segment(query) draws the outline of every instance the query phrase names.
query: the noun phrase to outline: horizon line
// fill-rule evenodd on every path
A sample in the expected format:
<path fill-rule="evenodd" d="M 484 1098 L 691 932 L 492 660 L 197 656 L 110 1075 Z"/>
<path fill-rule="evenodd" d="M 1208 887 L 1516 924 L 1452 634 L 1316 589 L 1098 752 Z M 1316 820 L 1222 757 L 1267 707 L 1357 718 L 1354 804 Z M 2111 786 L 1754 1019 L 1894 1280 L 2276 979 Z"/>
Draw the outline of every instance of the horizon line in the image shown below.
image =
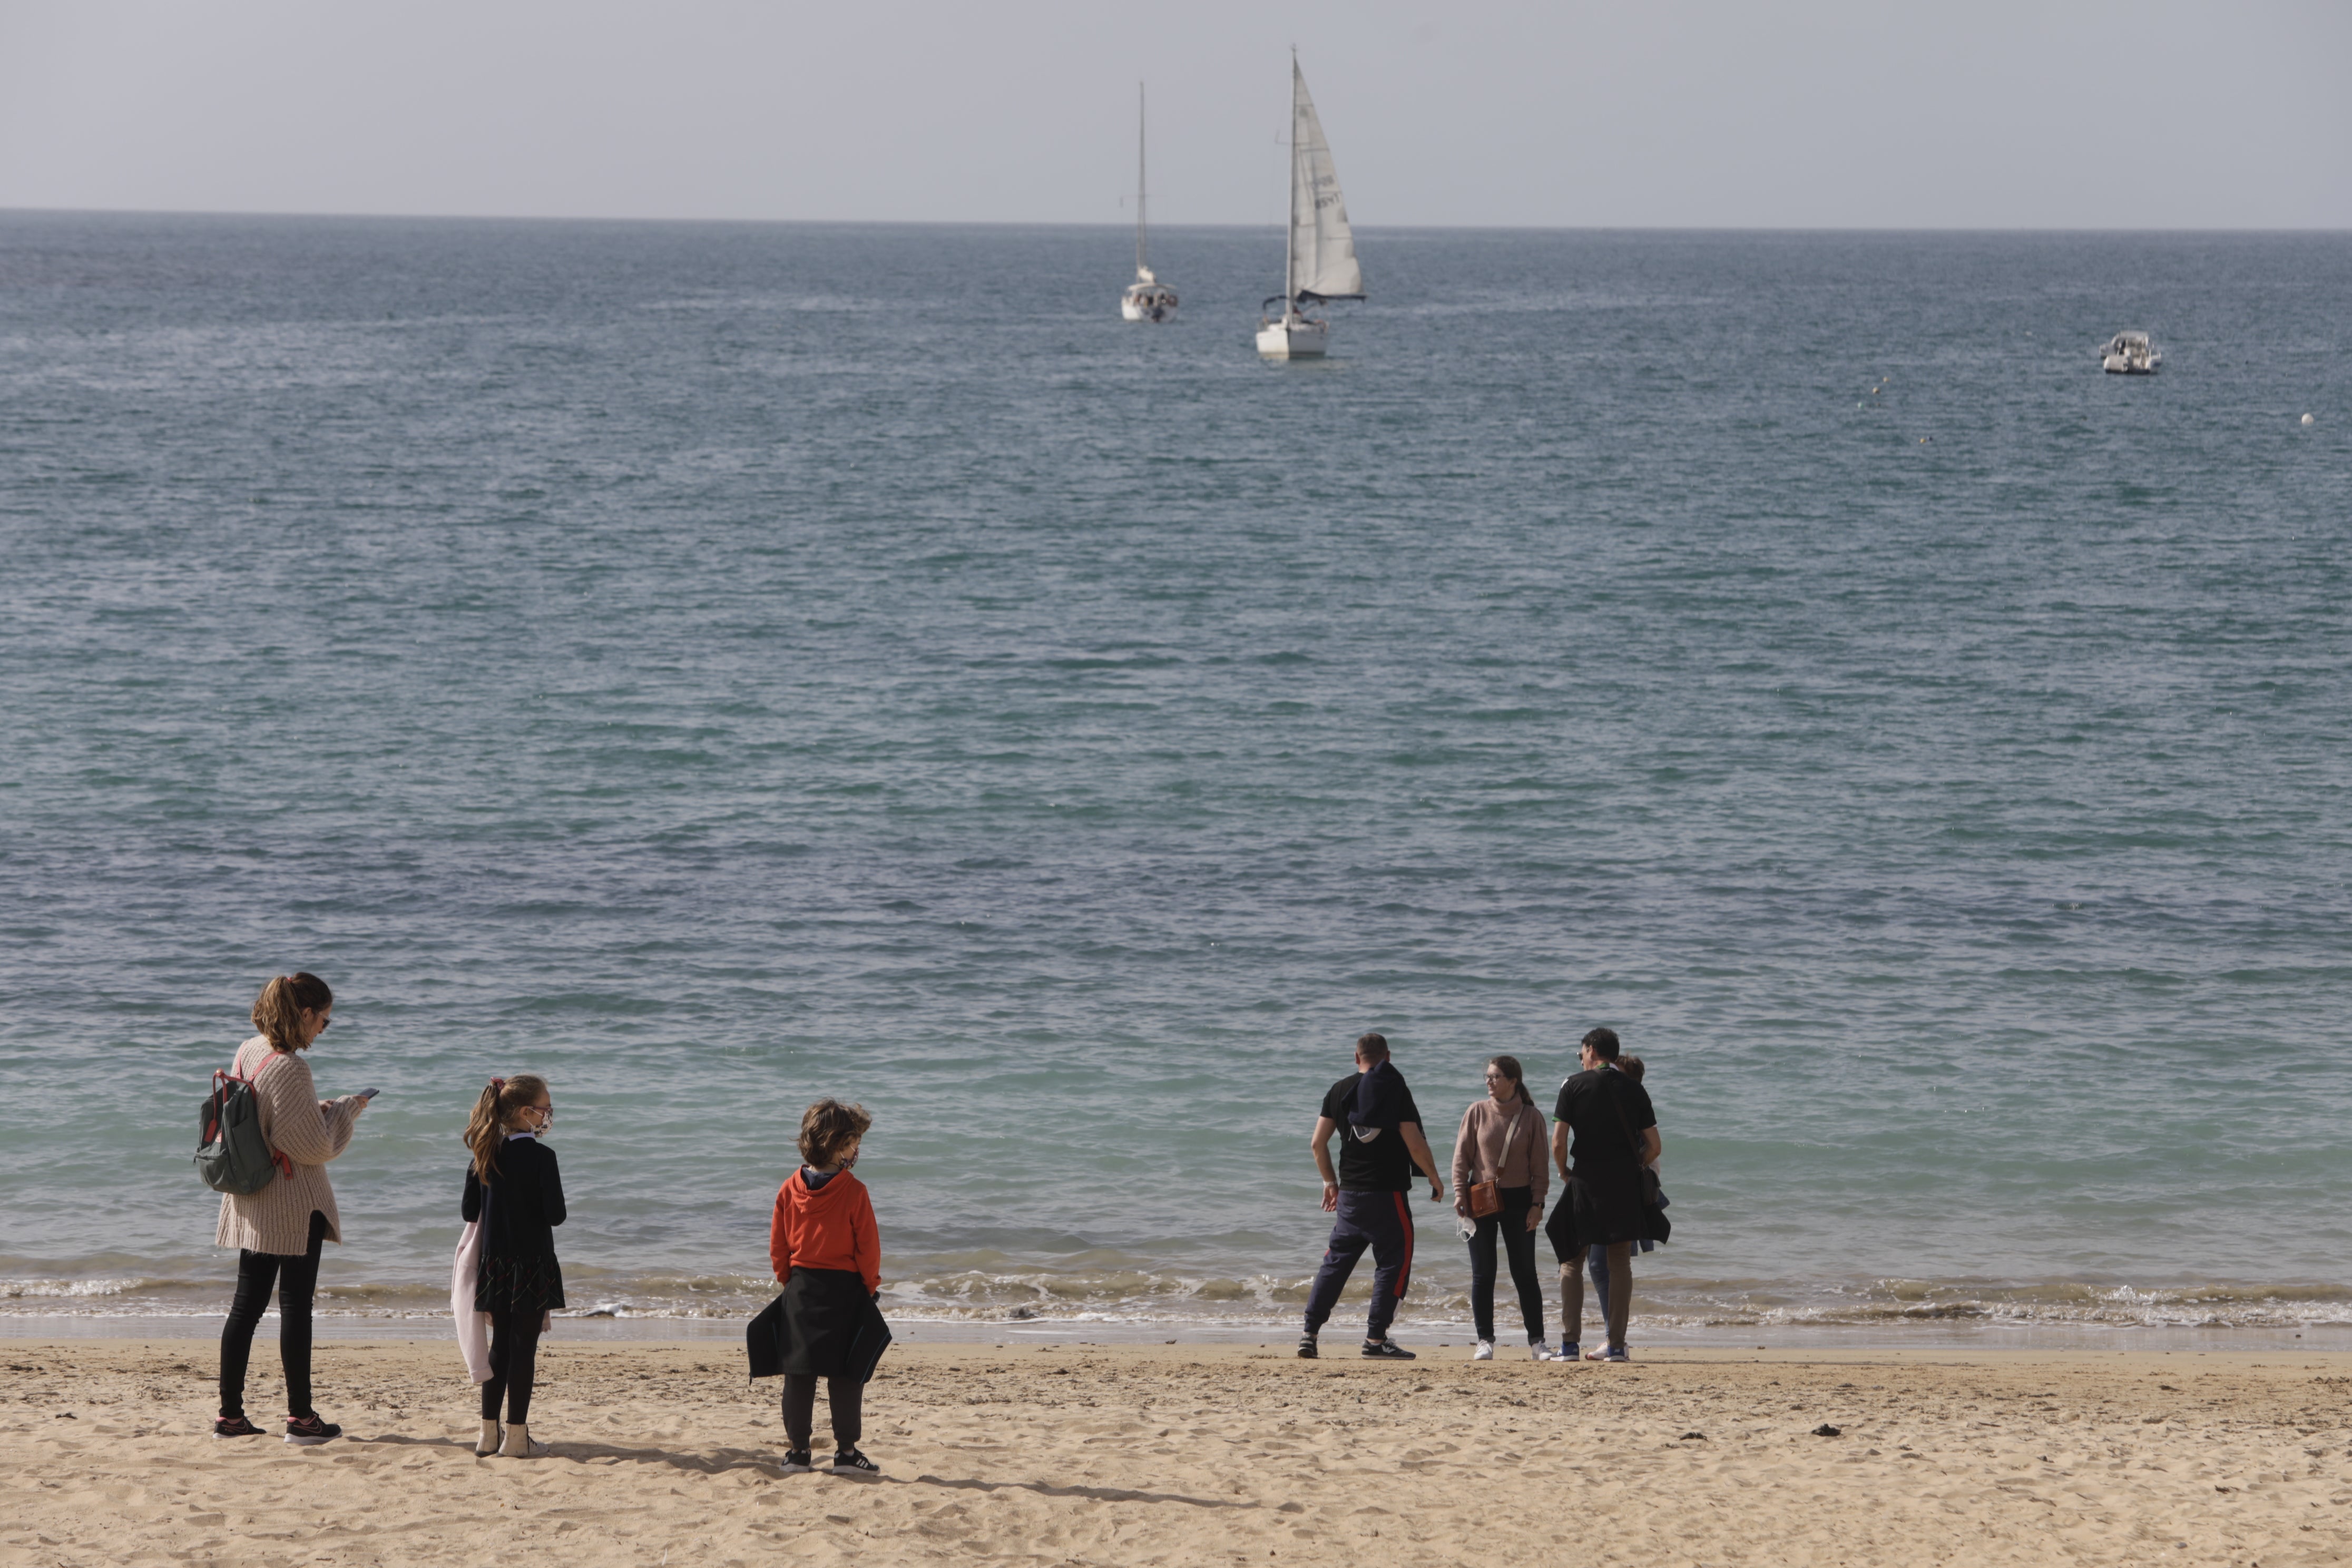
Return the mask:
<path fill-rule="evenodd" d="M 1060 229 L 1129 233 L 1129 220 L 769 217 L 274 210 L 270 209 L 0 205 L 0 216 L 176 218 L 404 223 L 590 225 L 623 226 L 671 226 Z M 1834 224 L 1598 224 L 1359 223 L 1359 232 L 1584 234 L 1914 235 L 1976 235 L 2326 236 L 2352 235 L 2352 225 L 2221 226 L 2194 225 L 2162 227 L 2112 226 Z M 1153 232 L 1213 231 L 1281 233 L 1284 225 L 1278 221 L 1155 224 Z"/>

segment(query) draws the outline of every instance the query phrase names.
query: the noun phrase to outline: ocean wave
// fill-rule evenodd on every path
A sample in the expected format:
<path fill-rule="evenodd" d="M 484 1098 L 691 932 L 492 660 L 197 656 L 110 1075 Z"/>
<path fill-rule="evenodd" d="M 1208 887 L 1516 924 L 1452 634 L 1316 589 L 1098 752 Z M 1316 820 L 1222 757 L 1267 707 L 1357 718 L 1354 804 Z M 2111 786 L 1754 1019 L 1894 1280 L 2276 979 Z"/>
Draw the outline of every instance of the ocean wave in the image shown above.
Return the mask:
<path fill-rule="evenodd" d="M 1899 1334 L 1906 1330 L 2029 1329 L 2295 1330 L 2352 1326 L 2352 1288 L 2311 1281 L 2158 1286 L 2060 1280 L 2013 1283 L 1890 1279 L 1828 1285 L 1808 1281 L 1709 1280 L 1644 1274 L 1637 1289 L 1636 1310 L 1646 1332 L 1722 1332 L 1733 1330 L 1853 1330 Z M 1127 1268 L 1066 1270 L 951 1268 L 885 1280 L 884 1307 L 897 1320 L 940 1323 L 1145 1323 L 1237 1328 L 1291 1324 L 1307 1295 L 1307 1277 L 1172 1273 Z M 573 1305 L 556 1315 L 571 1319 L 715 1321 L 748 1318 L 773 1296 L 773 1281 L 755 1274 L 598 1275 L 572 1281 Z M 0 1316 L 212 1316 L 226 1309 L 222 1283 L 177 1278 L 103 1277 L 0 1279 Z M 392 1321 L 446 1317 L 446 1284 L 437 1279 L 345 1283 L 318 1294 L 321 1316 Z M 1417 1282 L 1407 1310 L 1433 1328 L 1468 1319 L 1468 1293 L 1455 1286 Z M 1370 1269 L 1360 1269 L 1344 1298 L 1353 1303 L 1369 1298 Z"/>

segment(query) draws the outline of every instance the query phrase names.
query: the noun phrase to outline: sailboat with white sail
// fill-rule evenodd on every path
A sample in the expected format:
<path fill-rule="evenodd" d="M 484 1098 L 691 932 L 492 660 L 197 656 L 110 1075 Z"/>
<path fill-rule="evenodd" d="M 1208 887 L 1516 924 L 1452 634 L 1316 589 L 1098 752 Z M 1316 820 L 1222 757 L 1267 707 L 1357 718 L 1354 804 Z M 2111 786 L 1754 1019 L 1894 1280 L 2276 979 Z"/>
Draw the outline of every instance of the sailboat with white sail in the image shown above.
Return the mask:
<path fill-rule="evenodd" d="M 1136 200 L 1136 280 L 1122 292 L 1120 304 L 1123 319 L 1129 321 L 1164 322 L 1174 318 L 1179 302 L 1175 290 L 1160 282 L 1146 258 L 1146 175 L 1145 105 L 1144 84 L 1139 83 L 1138 187 Z"/>
<path fill-rule="evenodd" d="M 1322 357 L 1327 352 L 1328 322 L 1305 313 L 1307 306 L 1328 300 L 1364 298 L 1364 287 L 1335 163 L 1304 79 L 1294 54 L 1289 220 L 1284 293 L 1267 299 L 1255 341 L 1259 353 L 1271 358 Z"/>

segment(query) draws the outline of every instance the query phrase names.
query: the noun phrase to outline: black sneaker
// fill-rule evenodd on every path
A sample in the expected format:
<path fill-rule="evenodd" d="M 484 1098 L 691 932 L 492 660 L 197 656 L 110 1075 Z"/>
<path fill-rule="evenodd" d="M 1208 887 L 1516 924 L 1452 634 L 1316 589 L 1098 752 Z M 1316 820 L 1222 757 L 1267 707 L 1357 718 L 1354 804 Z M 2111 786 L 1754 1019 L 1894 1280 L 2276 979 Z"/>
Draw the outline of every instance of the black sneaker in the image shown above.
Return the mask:
<path fill-rule="evenodd" d="M 328 1423 L 315 1414 L 289 1418 L 287 1424 L 285 1442 L 294 1446 L 319 1446 L 341 1436 L 342 1428 L 338 1425 Z"/>
<path fill-rule="evenodd" d="M 784 1474 L 810 1473 L 814 1468 L 810 1451 L 803 1449 L 786 1451 L 780 1469 Z"/>
<path fill-rule="evenodd" d="M 849 1475 L 878 1478 L 881 1473 L 880 1467 L 858 1450 L 854 1448 L 845 1452 L 837 1452 L 832 1460 L 831 1468 L 835 1475 Z"/>
<path fill-rule="evenodd" d="M 1414 1353 L 1398 1345 L 1392 1341 L 1384 1339 L 1378 1341 L 1365 1341 L 1360 1352 L 1364 1358 L 1403 1360 L 1417 1359 Z"/>
<path fill-rule="evenodd" d="M 247 1417 L 241 1415 L 234 1417 L 219 1417 L 215 1419 L 211 1435 L 214 1438 L 226 1438 L 263 1436 L 262 1430 L 252 1425 Z"/>
<path fill-rule="evenodd" d="M 1318 1359 L 1319 1354 L 1317 1335 L 1309 1333 L 1302 1336 L 1297 1346 L 1297 1354 L 1299 1359 Z"/>

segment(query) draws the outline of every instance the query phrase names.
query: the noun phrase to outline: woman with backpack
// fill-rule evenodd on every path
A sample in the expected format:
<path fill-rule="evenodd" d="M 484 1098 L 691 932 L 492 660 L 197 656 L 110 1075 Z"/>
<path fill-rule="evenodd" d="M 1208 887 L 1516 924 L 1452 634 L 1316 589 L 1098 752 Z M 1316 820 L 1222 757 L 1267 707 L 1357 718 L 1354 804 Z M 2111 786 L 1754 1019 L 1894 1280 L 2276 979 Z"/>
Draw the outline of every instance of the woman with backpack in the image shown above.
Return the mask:
<path fill-rule="evenodd" d="M 528 1074 L 491 1079 L 478 1097 L 464 1137 L 471 1156 L 460 1204 L 463 1220 L 480 1225 L 473 1309 L 489 1317 L 488 1375 L 481 1387 L 479 1457 L 540 1458 L 550 1447 L 529 1436 L 528 1420 L 535 1380 L 535 1350 L 552 1310 L 566 1306 L 551 1231 L 565 1222 L 567 1210 L 555 1153 L 541 1141 L 555 1120 L 549 1088 L 543 1078 Z M 498 1422 L 503 1399 L 507 1422 L 502 1433 Z"/>
<path fill-rule="evenodd" d="M 303 1056 L 329 1027 L 334 997 L 322 979 L 306 972 L 274 977 L 254 1004 L 250 1017 L 258 1033 L 240 1045 L 229 1072 L 250 1083 L 261 1129 L 280 1174 L 250 1194 L 223 1193 L 215 1245 L 239 1247 L 237 1286 L 221 1338 L 218 1414 L 212 1435 L 223 1438 L 262 1435 L 245 1415 L 244 1392 L 253 1335 L 275 1286 L 280 1310 L 279 1348 L 287 1394 L 286 1442 L 300 1446 L 320 1445 L 341 1435 L 341 1427 L 323 1420 L 313 1407 L 310 1384 L 311 1313 L 323 1241 L 341 1242 L 336 1203 L 324 1166 L 345 1150 L 374 1089 L 330 1100 L 318 1100 L 311 1070 Z"/>
<path fill-rule="evenodd" d="M 1534 1361 L 1550 1360 L 1544 1331 L 1542 1287 L 1535 1261 L 1535 1232 L 1540 1224 L 1549 1186 L 1543 1119 L 1524 1085 L 1522 1065 L 1512 1056 L 1497 1056 L 1487 1060 L 1485 1076 L 1487 1095 L 1465 1110 L 1454 1148 L 1452 1168 L 1457 1216 L 1475 1225 L 1468 1236 L 1472 1270 L 1472 1303 L 1476 1339 L 1473 1360 L 1493 1360 L 1496 1240 L 1501 1239 L 1517 1290 L 1524 1330 Z"/>

